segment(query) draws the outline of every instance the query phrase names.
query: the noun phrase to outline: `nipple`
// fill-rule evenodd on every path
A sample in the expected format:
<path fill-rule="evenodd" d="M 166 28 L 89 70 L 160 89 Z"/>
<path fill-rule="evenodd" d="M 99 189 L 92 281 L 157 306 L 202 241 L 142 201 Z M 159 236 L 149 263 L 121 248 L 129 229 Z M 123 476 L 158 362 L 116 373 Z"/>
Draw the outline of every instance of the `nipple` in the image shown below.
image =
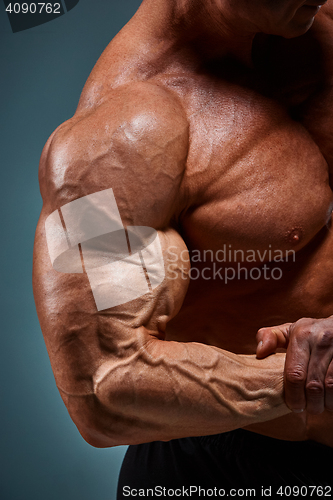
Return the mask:
<path fill-rule="evenodd" d="M 296 245 L 300 242 L 302 238 L 303 232 L 301 228 L 295 228 L 289 232 L 288 231 L 286 240 L 287 238 L 288 243 L 290 243 L 294 245 Z"/>

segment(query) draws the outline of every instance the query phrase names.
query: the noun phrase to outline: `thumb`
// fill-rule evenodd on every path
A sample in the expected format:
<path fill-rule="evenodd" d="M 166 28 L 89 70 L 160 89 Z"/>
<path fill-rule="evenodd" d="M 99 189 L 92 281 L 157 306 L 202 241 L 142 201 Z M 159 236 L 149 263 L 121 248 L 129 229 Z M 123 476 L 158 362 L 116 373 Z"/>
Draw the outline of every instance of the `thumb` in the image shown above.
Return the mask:
<path fill-rule="evenodd" d="M 275 353 L 277 348 L 287 348 L 289 339 L 289 330 L 292 323 L 286 323 L 281 325 L 270 327 L 261 328 L 257 333 L 256 337 L 257 343 L 257 349 L 256 354 L 258 359 L 266 357 L 271 354 Z"/>

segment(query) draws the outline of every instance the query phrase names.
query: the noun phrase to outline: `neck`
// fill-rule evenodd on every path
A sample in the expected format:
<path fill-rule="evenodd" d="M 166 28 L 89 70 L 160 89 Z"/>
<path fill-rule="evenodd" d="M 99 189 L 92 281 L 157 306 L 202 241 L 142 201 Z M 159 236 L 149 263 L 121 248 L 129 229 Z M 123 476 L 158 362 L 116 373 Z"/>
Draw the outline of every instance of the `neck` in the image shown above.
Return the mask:
<path fill-rule="evenodd" d="M 137 20 L 141 18 L 144 29 L 158 41 L 168 41 L 168 46 L 181 47 L 185 50 L 191 48 L 196 54 L 207 60 L 228 57 L 233 57 L 248 66 L 252 65 L 251 56 L 253 40 L 256 32 L 252 31 L 242 24 L 240 19 L 234 19 L 230 8 L 228 0 L 219 1 L 219 8 L 216 0 L 144 0 L 137 14 Z"/>

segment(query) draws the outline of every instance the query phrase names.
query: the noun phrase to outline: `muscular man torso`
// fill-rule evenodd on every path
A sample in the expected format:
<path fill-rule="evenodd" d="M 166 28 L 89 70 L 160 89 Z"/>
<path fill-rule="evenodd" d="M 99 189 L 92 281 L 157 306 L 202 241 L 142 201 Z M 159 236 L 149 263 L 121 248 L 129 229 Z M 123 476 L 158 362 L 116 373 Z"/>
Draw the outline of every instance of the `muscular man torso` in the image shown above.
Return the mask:
<path fill-rule="evenodd" d="M 239 353 L 254 353 L 256 345 L 255 335 L 259 327 L 294 321 L 303 316 L 326 317 L 333 312 L 333 296 L 329 292 L 333 278 L 332 236 L 330 226 L 333 198 L 329 177 L 333 167 L 333 149 L 328 142 L 331 138 L 328 128 L 332 122 L 331 114 L 333 65 L 329 66 L 333 44 L 329 45 L 333 24 L 327 13 L 332 10 L 325 6 L 311 31 L 300 39 L 285 40 L 277 37 L 257 42 L 253 56 L 259 67 L 247 68 L 236 61 L 220 60 L 207 67 L 199 61 L 187 60 L 187 54 L 169 59 L 162 51 L 144 59 L 135 51 L 120 55 L 127 65 L 117 61 L 117 49 L 123 42 L 121 32 L 114 46 L 110 45 L 84 90 L 81 107 L 84 119 L 89 122 L 91 109 L 118 95 L 121 100 L 122 88 L 146 98 L 158 91 L 181 105 L 189 126 L 189 139 L 185 173 L 180 185 L 173 221 L 193 257 L 191 282 L 182 309 L 167 327 L 167 338 L 208 343 Z M 244 271 L 239 274 L 235 260 L 241 262 L 241 268 L 262 267 L 265 262 L 269 270 L 252 273 L 253 279 Z M 142 65 L 154 65 L 162 68 L 156 75 L 143 79 Z M 225 280 L 225 267 L 236 269 L 236 279 Z M 127 78 L 128 58 L 134 66 Z M 288 250 L 296 253 L 289 252 L 287 262 L 279 262 Z M 87 119 L 83 112 L 88 97 Z M 119 74 L 124 74 L 120 86 L 117 80 Z M 270 273 L 277 266 L 282 272 Z M 321 62 L 325 53 L 325 65 Z"/>
<path fill-rule="evenodd" d="M 328 290 L 333 277 L 331 252 L 332 236 L 330 225 L 333 198 L 329 178 L 333 163 L 332 153 L 319 147 L 316 139 L 327 123 L 327 116 L 311 116 L 311 96 L 307 95 L 307 88 L 314 74 L 319 78 L 324 76 L 312 61 L 302 82 L 295 81 L 299 72 L 296 58 L 294 72 L 276 89 L 274 97 L 268 82 L 258 81 L 263 75 L 255 76 L 255 69 L 241 72 L 231 81 L 226 77 L 207 74 L 190 77 L 184 82 L 184 78 L 160 77 L 161 81 L 179 96 L 189 118 L 191 137 L 186 172 L 181 186 L 185 204 L 177 219 L 178 227 L 193 257 L 191 282 L 183 307 L 170 326 L 170 338 L 208 342 L 234 352 L 255 352 L 255 332 L 263 325 L 268 326 L 295 320 L 302 316 L 325 317 L 331 314 L 332 304 Z M 267 55 L 270 65 L 279 52 L 278 65 L 282 58 L 286 66 L 278 69 L 285 72 L 288 67 L 288 52 L 280 53 L 288 47 L 288 42 L 277 39 L 275 53 Z M 329 95 L 327 104 L 320 89 L 317 95 L 329 115 Z M 290 95 L 285 99 L 283 84 L 291 87 Z M 296 40 L 302 60 L 302 42 Z M 294 104 L 305 90 L 304 101 Z M 282 254 L 286 256 L 285 262 L 281 262 L 278 256 Z M 257 87 L 266 88 L 265 96 Z M 262 268 L 266 263 L 266 274 Z M 215 266 L 211 263 L 213 254 Z"/>
<path fill-rule="evenodd" d="M 254 354 L 256 349 L 256 333 L 259 328 L 298 320 L 302 317 L 322 318 L 333 313 L 333 235 L 330 228 L 333 200 L 330 178 L 333 168 L 332 127 L 331 108 L 333 101 L 332 80 L 333 76 L 332 7 L 329 1 L 317 17 L 311 30 L 300 38 L 290 39 L 258 35 L 253 48 L 253 66 L 248 67 L 232 58 L 218 59 L 206 64 L 194 52 L 169 53 L 164 45 L 151 46 L 140 30 L 135 30 L 135 19 L 129 23 L 106 50 L 87 83 L 76 115 L 61 128 L 64 137 L 77 129 L 71 151 L 82 166 L 81 178 L 91 178 L 90 186 L 94 184 L 93 162 L 87 171 L 86 158 L 91 155 L 85 137 L 80 137 L 79 128 L 83 122 L 91 134 L 91 142 L 101 143 L 95 157 L 102 157 L 105 141 L 98 137 L 100 127 L 107 134 L 103 121 L 109 102 L 125 102 L 131 92 L 137 99 L 169 102 L 188 124 L 188 144 L 186 154 L 186 167 L 178 183 L 179 187 L 171 219 L 172 226 L 182 237 L 192 258 L 192 274 L 185 300 L 179 312 L 169 323 L 165 332 L 165 339 L 208 344 L 239 354 Z M 170 178 L 166 169 L 160 180 L 168 189 Z M 132 175 L 136 175 L 135 168 L 140 159 L 133 156 Z M 270 430 L 268 434 L 284 438 L 283 432 Z M 295 431 L 294 439 L 303 438 Z"/>

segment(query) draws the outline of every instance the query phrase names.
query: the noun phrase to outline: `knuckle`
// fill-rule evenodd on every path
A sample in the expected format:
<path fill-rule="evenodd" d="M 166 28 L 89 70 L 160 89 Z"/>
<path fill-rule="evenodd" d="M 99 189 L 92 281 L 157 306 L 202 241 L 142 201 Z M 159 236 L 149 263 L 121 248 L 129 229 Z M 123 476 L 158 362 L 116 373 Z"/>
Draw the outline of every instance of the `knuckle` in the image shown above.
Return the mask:
<path fill-rule="evenodd" d="M 312 334 L 311 329 L 307 328 L 296 328 L 291 332 L 291 336 L 292 340 L 304 339 L 308 339 L 311 335 Z"/>
<path fill-rule="evenodd" d="M 326 330 L 322 332 L 320 337 L 317 342 L 317 348 L 322 349 L 326 349 L 332 346 L 333 344 L 333 331 L 331 330 Z"/>
<path fill-rule="evenodd" d="M 313 330 L 315 324 L 313 319 L 311 318 L 301 318 L 296 322 L 291 325 L 290 330 L 290 334 L 294 336 L 306 338 L 310 336 L 312 334 Z"/>
<path fill-rule="evenodd" d="M 333 391 L 333 377 L 327 377 L 325 380 L 325 390 L 329 391 Z"/>
<path fill-rule="evenodd" d="M 323 394 L 324 392 L 324 388 L 323 384 L 318 381 L 312 380 L 306 384 L 306 390 L 308 394 L 315 396 L 319 396 Z"/>
<path fill-rule="evenodd" d="M 306 374 L 303 369 L 298 368 L 296 368 L 292 370 L 288 370 L 286 373 L 286 381 L 291 385 L 298 386 L 303 385 L 306 381 Z"/>
<path fill-rule="evenodd" d="M 292 324 L 292 328 L 298 328 L 307 329 L 311 328 L 311 327 L 313 323 L 313 319 L 304 317 L 304 318 L 299 319 L 299 320 Z"/>

